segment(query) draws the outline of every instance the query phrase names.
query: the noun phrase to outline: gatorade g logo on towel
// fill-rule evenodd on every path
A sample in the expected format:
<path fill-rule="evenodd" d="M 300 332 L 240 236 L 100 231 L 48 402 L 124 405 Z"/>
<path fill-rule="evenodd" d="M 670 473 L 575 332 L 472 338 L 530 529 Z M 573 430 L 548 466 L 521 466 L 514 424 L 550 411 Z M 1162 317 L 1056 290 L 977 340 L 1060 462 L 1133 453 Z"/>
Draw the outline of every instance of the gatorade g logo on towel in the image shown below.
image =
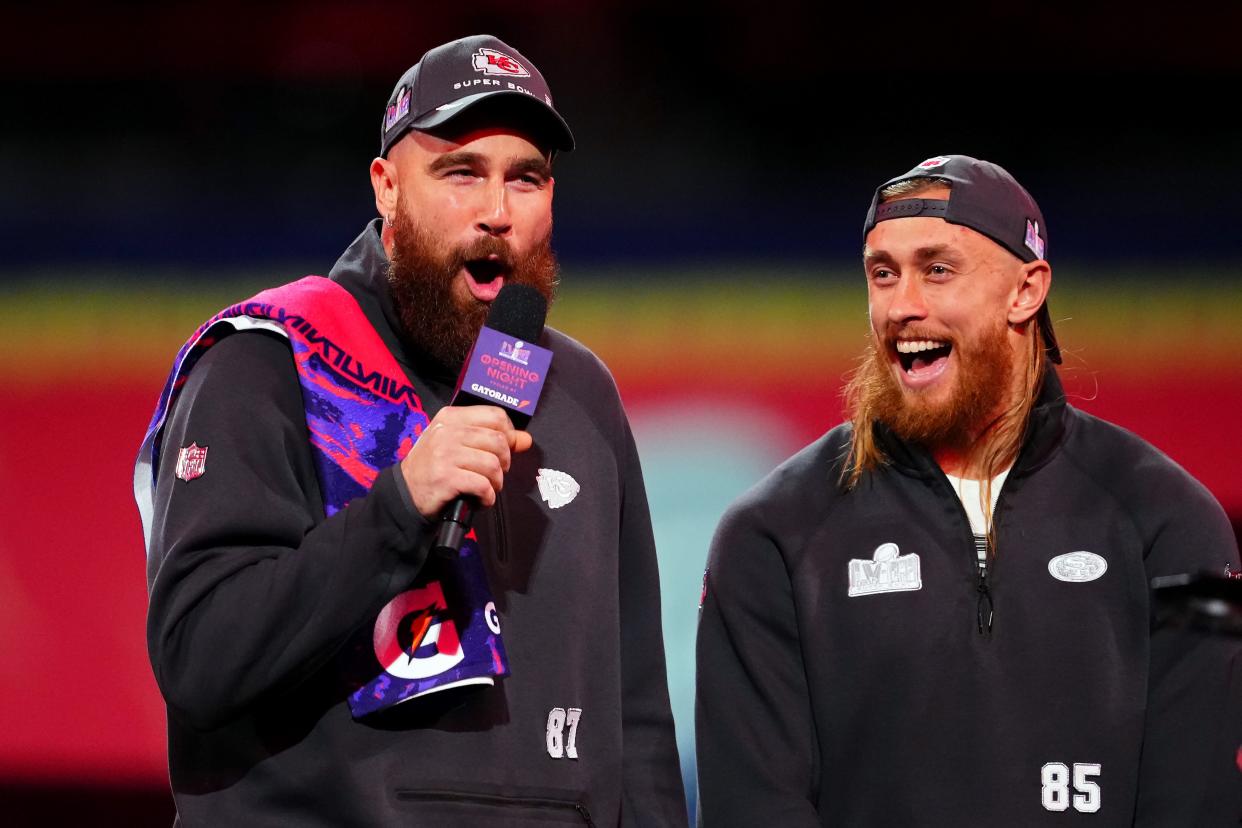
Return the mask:
<path fill-rule="evenodd" d="M 429 678 L 452 668 L 462 661 L 464 657 L 456 625 L 447 616 L 447 605 L 439 582 L 431 582 L 424 586 L 398 595 L 381 611 L 374 628 L 373 642 L 376 657 L 387 673 L 399 678 L 414 679 Z"/>
<path fill-rule="evenodd" d="M 362 683 L 348 700 L 355 719 L 430 693 L 473 685 L 491 685 L 509 672 L 500 629 L 502 622 L 488 585 L 476 538 L 470 533 L 453 562 L 433 562 L 426 565 L 416 585 L 394 598 L 380 613 L 366 640 L 358 641 L 354 653 L 363 660 L 354 674 Z"/>

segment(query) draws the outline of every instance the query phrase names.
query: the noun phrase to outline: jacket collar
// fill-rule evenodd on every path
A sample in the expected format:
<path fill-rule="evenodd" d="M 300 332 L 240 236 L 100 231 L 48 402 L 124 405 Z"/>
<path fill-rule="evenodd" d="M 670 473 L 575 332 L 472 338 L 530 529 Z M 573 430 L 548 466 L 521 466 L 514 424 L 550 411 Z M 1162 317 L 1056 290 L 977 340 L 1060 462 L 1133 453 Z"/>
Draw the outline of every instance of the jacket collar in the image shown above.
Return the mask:
<path fill-rule="evenodd" d="M 1064 436 L 1066 405 L 1063 387 L 1054 368 L 1050 364 L 1045 373 L 1038 398 L 1032 410 L 1019 454 L 1012 473 L 1019 476 L 1030 473 L 1050 460 Z M 939 475 L 940 470 L 929 452 L 920 444 L 908 442 L 899 437 L 884 424 L 877 421 L 872 426 L 877 442 L 891 462 L 899 471 L 921 477 Z"/>
<path fill-rule="evenodd" d="M 358 298 L 359 293 L 375 299 L 363 305 L 369 316 L 377 310 L 382 317 L 385 327 L 395 332 L 403 330 L 387 283 L 389 260 L 381 240 L 381 220 L 377 218 L 368 223 L 360 234 L 341 255 L 329 273 L 329 278 L 340 283 Z"/>
<path fill-rule="evenodd" d="M 381 239 L 381 220 L 377 218 L 368 223 L 361 233 L 342 254 L 329 273 L 329 278 L 345 287 L 359 303 L 368 319 L 380 334 L 382 339 L 407 371 L 416 373 L 430 382 L 451 387 L 456 384 L 457 370 L 443 366 L 415 345 L 405 334 L 404 326 L 396 309 L 388 282 L 389 259 Z"/>

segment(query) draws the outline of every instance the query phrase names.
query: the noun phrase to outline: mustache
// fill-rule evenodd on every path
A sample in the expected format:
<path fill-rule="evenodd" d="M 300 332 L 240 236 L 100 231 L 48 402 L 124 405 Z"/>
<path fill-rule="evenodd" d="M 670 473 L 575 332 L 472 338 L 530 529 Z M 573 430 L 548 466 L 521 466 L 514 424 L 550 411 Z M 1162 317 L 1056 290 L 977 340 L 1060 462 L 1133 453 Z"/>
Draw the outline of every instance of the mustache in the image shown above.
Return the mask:
<path fill-rule="evenodd" d="M 415 224 L 405 210 L 399 209 L 396 218 L 387 280 L 404 335 L 411 345 L 450 372 L 456 371 L 465 360 L 488 313 L 488 305 L 457 291 L 457 274 L 465 269 L 477 282 L 488 282 L 502 276 L 507 283 L 532 285 L 552 304 L 558 279 L 558 263 L 550 245 L 551 230 L 524 252 L 507 239 L 485 235 L 462 242 L 452 243 Z"/>
<path fill-rule="evenodd" d="M 503 239 L 492 236 L 483 236 L 453 251 L 450 272 L 455 272 L 471 262 L 486 262 L 489 269 L 511 274 L 517 266 L 517 259 L 509 243 Z"/>

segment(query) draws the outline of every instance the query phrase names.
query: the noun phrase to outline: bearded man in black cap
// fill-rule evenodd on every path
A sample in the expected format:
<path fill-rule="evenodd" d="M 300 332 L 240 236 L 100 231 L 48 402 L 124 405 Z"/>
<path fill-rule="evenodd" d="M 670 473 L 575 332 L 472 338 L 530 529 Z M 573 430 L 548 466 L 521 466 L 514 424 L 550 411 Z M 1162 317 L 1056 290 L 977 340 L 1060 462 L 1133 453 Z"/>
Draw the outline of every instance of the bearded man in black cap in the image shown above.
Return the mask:
<path fill-rule="evenodd" d="M 139 457 L 134 481 L 148 546 L 148 652 L 168 709 L 170 773 L 180 824 L 260 826 L 568 824 L 646 826 L 685 824 L 685 806 L 665 676 L 654 543 L 636 450 L 610 374 L 584 346 L 549 328 L 533 342 L 504 342 L 500 355 L 525 366 L 533 348 L 553 358 L 530 430 L 521 430 L 495 405 L 448 406 L 459 373 L 501 287 L 522 283 L 551 300 L 558 273 L 551 238 L 554 152 L 573 149 L 573 138 L 539 72 L 524 56 L 494 37 L 476 35 L 432 49 L 399 80 L 383 115 L 380 154 L 369 167 L 379 218 L 367 226 L 325 278 L 307 277 L 221 311 L 196 332 L 178 355 Z M 483 507 L 457 551 L 431 551 L 442 511 L 464 495 Z"/>
<path fill-rule="evenodd" d="M 793 457 L 729 509 L 709 554 L 698 640 L 697 731 L 701 822 L 709 826 L 836 826 L 1225 825 L 1236 821 L 1239 784 L 1228 722 L 1236 719 L 1239 687 L 1228 683 L 1239 645 L 1152 624 L 1151 581 L 1158 576 L 1238 567 L 1238 550 L 1229 522 L 1211 495 L 1173 462 L 1136 436 L 1067 406 L 1054 365 L 1062 360 L 1046 303 L 1051 281 L 1045 221 L 1031 196 L 1003 168 L 965 156 L 936 156 L 878 188 L 867 217 L 864 256 L 871 326 L 868 354 L 846 389 L 851 419 Z"/>

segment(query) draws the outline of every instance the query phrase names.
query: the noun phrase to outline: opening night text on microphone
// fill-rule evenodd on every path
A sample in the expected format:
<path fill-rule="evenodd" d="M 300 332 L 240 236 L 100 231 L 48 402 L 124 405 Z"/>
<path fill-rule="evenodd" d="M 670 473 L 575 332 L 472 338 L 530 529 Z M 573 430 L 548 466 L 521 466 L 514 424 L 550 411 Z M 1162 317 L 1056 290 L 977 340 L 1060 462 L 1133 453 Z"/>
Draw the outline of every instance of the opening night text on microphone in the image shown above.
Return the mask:
<path fill-rule="evenodd" d="M 528 415 L 534 414 L 552 356 L 551 351 L 485 326 L 480 331 L 461 385 L 471 394 Z"/>

